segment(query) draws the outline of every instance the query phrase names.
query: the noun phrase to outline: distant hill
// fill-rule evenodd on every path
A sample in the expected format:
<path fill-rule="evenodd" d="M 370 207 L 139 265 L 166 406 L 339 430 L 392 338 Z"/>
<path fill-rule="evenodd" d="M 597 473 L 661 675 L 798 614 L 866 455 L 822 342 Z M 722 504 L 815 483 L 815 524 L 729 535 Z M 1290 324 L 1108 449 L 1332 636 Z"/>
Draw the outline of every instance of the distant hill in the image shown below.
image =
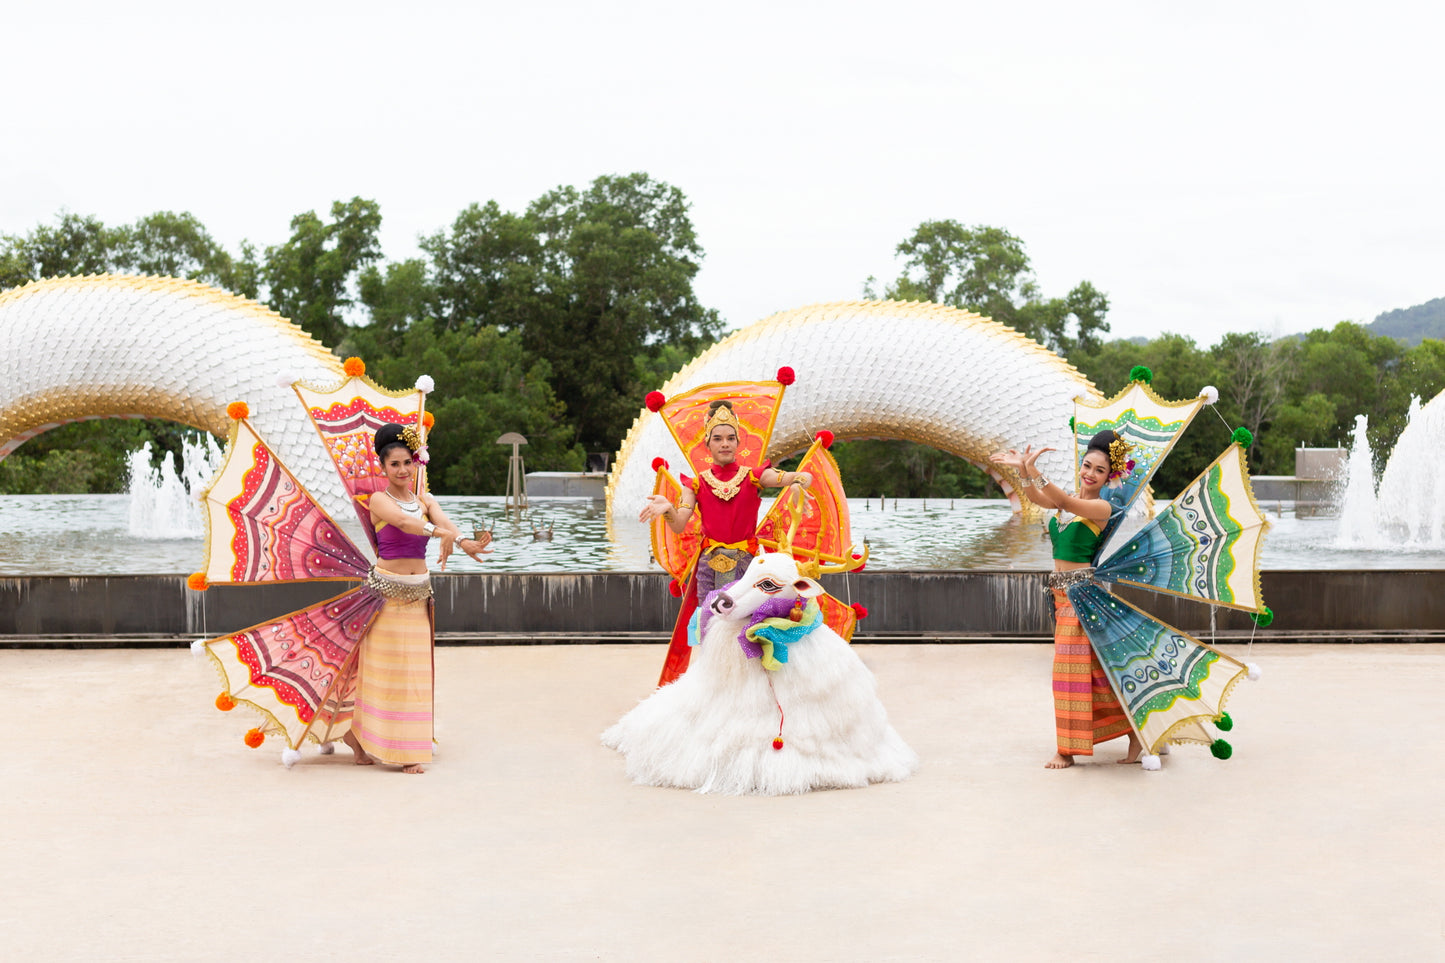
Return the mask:
<path fill-rule="evenodd" d="M 1414 346 L 1426 338 L 1445 339 L 1445 296 L 1408 308 L 1391 310 L 1380 314 L 1367 328 L 1374 334 L 1394 337 Z"/>

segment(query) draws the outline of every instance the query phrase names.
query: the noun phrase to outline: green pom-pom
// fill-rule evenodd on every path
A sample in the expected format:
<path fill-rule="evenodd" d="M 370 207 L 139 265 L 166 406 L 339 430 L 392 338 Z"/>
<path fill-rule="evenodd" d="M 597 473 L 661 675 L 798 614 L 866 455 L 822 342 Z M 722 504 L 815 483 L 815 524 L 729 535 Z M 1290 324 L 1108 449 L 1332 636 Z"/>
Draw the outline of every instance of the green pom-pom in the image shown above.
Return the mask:
<path fill-rule="evenodd" d="M 1252 434 L 1246 427 L 1240 427 L 1235 429 L 1231 435 L 1231 442 L 1239 445 L 1244 448 L 1249 448 L 1252 444 L 1254 439 Z"/>
<path fill-rule="evenodd" d="M 1228 712 L 1223 712 L 1219 719 L 1215 721 L 1215 726 L 1222 731 L 1231 731 L 1234 725 L 1232 718 Z"/>
<path fill-rule="evenodd" d="M 1272 623 L 1274 616 L 1272 609 L 1265 607 L 1262 612 L 1252 613 L 1250 616 L 1257 626 L 1261 628 L 1267 627 Z"/>
<path fill-rule="evenodd" d="M 1215 758 L 1223 760 L 1229 759 L 1232 755 L 1232 747 L 1229 743 L 1222 739 L 1216 739 L 1211 743 L 1210 750 Z"/>
<path fill-rule="evenodd" d="M 1076 420 L 1074 417 L 1070 417 L 1069 422 L 1068 422 L 1071 432 L 1076 432 Z"/>
<path fill-rule="evenodd" d="M 1147 384 L 1152 384 L 1153 374 L 1151 369 L 1143 365 L 1137 365 L 1131 368 L 1129 375 L 1130 382 L 1136 382 L 1141 381 Z"/>

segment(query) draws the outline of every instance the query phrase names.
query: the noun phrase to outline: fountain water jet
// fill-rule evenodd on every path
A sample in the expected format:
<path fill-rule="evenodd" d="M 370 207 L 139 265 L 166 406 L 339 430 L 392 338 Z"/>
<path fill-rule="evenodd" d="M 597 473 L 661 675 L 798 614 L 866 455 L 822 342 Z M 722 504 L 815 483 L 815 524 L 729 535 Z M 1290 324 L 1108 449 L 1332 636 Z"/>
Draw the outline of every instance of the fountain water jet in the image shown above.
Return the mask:
<path fill-rule="evenodd" d="M 129 534 L 137 538 L 151 539 L 194 538 L 205 534 L 204 517 L 197 498 L 223 461 L 223 451 L 210 434 L 186 438 L 182 442 L 182 469 L 177 473 L 173 452 L 166 452 L 159 468 L 153 466 L 152 445 L 148 441 L 142 449 L 129 453 Z"/>
<path fill-rule="evenodd" d="M 1445 478 L 1441 477 L 1441 452 L 1445 450 L 1445 391 L 1423 407 L 1418 397 L 1412 397 L 1407 425 L 1400 435 L 1384 469 L 1376 491 L 1372 454 L 1365 436 L 1366 416 L 1358 416 L 1342 499 L 1335 547 L 1348 548 L 1435 550 L 1445 548 Z"/>

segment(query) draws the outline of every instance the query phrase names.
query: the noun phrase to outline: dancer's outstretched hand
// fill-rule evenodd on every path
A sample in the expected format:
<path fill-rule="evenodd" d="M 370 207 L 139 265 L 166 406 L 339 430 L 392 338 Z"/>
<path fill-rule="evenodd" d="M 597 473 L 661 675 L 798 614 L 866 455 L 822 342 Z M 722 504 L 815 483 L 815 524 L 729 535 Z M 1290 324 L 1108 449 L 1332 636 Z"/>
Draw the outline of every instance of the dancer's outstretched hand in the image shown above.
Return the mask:
<path fill-rule="evenodd" d="M 639 522 L 649 522 L 653 519 L 665 515 L 673 506 L 666 496 L 659 494 L 647 496 L 644 506 L 639 513 Z"/>

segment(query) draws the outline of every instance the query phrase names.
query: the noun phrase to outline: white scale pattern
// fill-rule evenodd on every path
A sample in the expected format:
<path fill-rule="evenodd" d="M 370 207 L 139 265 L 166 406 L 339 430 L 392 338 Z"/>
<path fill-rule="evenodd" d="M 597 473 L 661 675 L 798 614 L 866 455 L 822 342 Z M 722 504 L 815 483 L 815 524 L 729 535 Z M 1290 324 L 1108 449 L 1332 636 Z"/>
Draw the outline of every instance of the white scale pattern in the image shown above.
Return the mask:
<path fill-rule="evenodd" d="M 707 383 L 741 380 L 770 380 L 781 365 L 793 367 L 797 381 L 786 390 L 768 455 L 775 458 L 802 450 L 818 430 L 831 430 L 838 440 L 873 437 L 917 441 L 960 456 L 992 473 L 1020 506 L 1008 479 L 994 472 L 986 457 L 996 450 L 1032 443 L 1056 448 L 1038 463 L 1055 480 L 1068 480 L 1073 473 L 1073 442 L 1067 423 L 1076 397 L 1102 401 L 1094 386 L 1059 356 L 1008 327 L 968 312 L 917 302 L 842 302 L 806 307 L 774 315 L 728 337 L 680 371 L 661 389 L 668 398 Z M 652 459 L 660 454 L 677 470 L 686 463 L 660 416 L 645 410 L 635 421 L 616 458 L 607 493 L 609 517 L 627 521 L 653 487 Z"/>

